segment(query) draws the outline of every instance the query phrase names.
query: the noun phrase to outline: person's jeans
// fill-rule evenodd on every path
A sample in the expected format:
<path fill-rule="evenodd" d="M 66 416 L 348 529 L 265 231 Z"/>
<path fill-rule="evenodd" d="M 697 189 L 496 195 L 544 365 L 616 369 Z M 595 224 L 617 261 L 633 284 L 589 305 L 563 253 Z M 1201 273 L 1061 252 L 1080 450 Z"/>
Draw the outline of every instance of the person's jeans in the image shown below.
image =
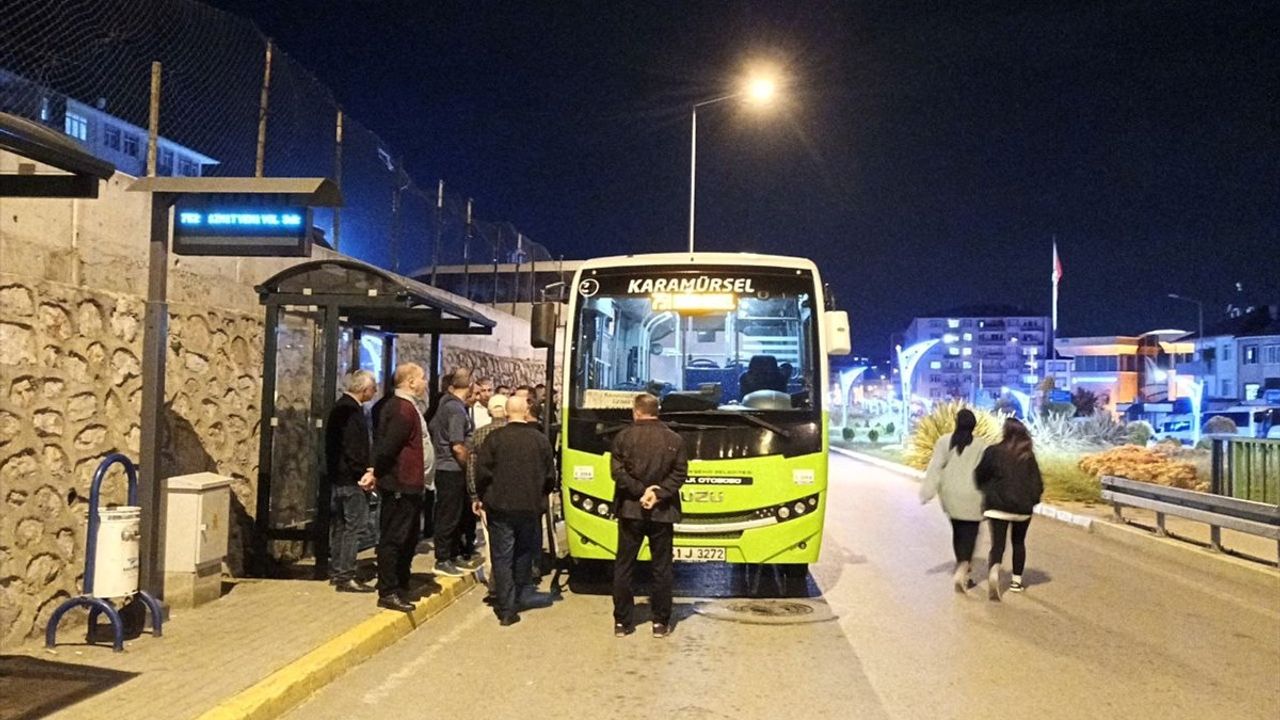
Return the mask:
<path fill-rule="evenodd" d="M 411 564 L 416 551 L 418 525 L 422 499 L 422 495 L 387 491 L 381 491 L 380 539 L 377 547 L 378 577 L 377 589 L 380 597 L 387 597 L 399 591 L 407 591 L 409 587 Z"/>
<path fill-rule="evenodd" d="M 653 584 L 651 594 L 652 622 L 669 625 L 672 611 L 673 561 L 673 546 L 674 524 L 621 518 L 618 521 L 618 552 L 615 560 L 613 588 L 614 619 L 616 623 L 631 626 L 634 603 L 632 580 L 639 552 L 644 539 L 648 537 L 652 562 Z"/>
<path fill-rule="evenodd" d="M 332 486 L 330 538 L 331 550 L 330 577 L 332 582 L 337 583 L 356 579 L 356 561 L 358 538 L 369 519 L 369 501 L 364 490 L 353 484 L 341 484 Z"/>
<path fill-rule="evenodd" d="M 459 557 L 462 552 L 461 540 L 463 517 L 463 513 L 471 514 L 470 501 L 466 486 L 465 475 L 462 471 L 438 470 L 436 474 L 435 513 L 435 544 L 434 551 L 437 563 L 449 562 Z"/>
<path fill-rule="evenodd" d="M 490 552 L 493 570 L 494 611 L 500 619 L 516 615 L 520 609 L 518 603 L 521 589 L 531 582 L 530 570 L 535 547 L 535 539 L 538 521 L 537 516 L 510 515 L 489 510 L 487 514 Z"/>

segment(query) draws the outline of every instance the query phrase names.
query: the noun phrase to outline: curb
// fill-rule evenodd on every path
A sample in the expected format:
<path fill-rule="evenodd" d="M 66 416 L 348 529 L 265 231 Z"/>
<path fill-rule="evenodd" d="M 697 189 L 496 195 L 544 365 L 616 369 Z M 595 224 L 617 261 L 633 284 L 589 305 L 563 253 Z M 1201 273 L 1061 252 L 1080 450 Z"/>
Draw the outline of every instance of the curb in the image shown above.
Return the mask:
<path fill-rule="evenodd" d="M 898 463 L 855 451 L 830 445 L 830 450 L 862 462 L 869 464 L 903 475 L 918 479 L 924 479 L 924 472 Z"/>
<path fill-rule="evenodd" d="M 1204 572 L 1226 572 L 1236 581 L 1274 590 L 1280 583 L 1280 572 L 1265 565 L 1209 550 L 1190 542 L 1169 537 L 1159 537 L 1149 531 L 1126 524 L 1118 524 L 1089 515 L 1073 513 L 1041 502 L 1034 509 L 1035 514 L 1073 526 L 1091 534 L 1133 548 L 1150 552 L 1176 562 L 1185 562 Z M 838 447 L 830 447 L 832 451 L 904 476 L 920 479 L 925 473 L 901 464 Z"/>
<path fill-rule="evenodd" d="M 412 614 L 383 611 L 352 627 L 246 689 L 227 699 L 198 716 L 196 720 L 271 720 L 282 715 L 349 670 L 407 635 L 454 602 L 460 596 L 477 584 L 474 573 L 460 578 L 437 578 L 441 591 L 420 600 Z"/>

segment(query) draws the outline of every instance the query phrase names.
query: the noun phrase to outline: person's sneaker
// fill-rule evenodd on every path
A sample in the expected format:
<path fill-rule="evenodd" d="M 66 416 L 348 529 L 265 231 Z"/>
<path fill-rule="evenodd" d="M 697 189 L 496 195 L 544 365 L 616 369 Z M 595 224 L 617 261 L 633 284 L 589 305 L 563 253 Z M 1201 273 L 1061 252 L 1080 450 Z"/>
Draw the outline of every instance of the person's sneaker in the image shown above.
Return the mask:
<path fill-rule="evenodd" d="M 1001 597 L 1000 584 L 1000 568 L 998 565 L 991 568 L 988 575 L 988 595 L 990 600 L 995 601 L 1000 601 Z"/>
<path fill-rule="evenodd" d="M 1019 593 L 1023 592 L 1025 589 L 1023 582 L 1019 579 L 1016 578 L 1011 581 L 1009 588 L 1009 592 Z"/>
<path fill-rule="evenodd" d="M 670 633 L 670 628 L 667 624 L 655 622 L 652 626 L 652 635 L 656 638 L 666 638 Z"/>
<path fill-rule="evenodd" d="M 464 558 L 455 560 L 454 563 L 457 567 L 467 572 L 473 572 L 484 566 L 484 559 L 482 555 L 477 554 Z"/>
<path fill-rule="evenodd" d="M 614 637 L 621 638 L 631 634 L 632 630 L 629 626 L 623 623 L 614 623 Z"/>
<path fill-rule="evenodd" d="M 433 573 L 437 575 L 441 575 L 449 577 L 462 577 L 468 573 L 460 568 L 452 561 L 444 561 L 446 562 L 437 563 L 434 568 Z"/>
<path fill-rule="evenodd" d="M 968 572 L 968 568 L 962 565 L 955 570 L 953 574 L 953 586 L 956 593 L 960 594 L 964 594 L 967 588 L 966 584 Z"/>
<path fill-rule="evenodd" d="M 500 619 L 500 626 L 507 627 L 518 623 L 521 619 L 518 614 L 514 614 L 501 618 Z"/>

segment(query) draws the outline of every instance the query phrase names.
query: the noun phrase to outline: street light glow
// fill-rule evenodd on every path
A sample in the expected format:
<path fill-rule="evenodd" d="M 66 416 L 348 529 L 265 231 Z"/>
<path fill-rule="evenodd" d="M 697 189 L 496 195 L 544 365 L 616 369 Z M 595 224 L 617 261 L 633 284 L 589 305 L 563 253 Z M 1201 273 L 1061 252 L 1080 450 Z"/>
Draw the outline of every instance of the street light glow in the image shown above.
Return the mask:
<path fill-rule="evenodd" d="M 772 77 L 758 76 L 752 78 L 748 81 L 747 96 L 753 103 L 762 105 L 770 103 L 776 95 L 777 85 L 776 81 Z"/>

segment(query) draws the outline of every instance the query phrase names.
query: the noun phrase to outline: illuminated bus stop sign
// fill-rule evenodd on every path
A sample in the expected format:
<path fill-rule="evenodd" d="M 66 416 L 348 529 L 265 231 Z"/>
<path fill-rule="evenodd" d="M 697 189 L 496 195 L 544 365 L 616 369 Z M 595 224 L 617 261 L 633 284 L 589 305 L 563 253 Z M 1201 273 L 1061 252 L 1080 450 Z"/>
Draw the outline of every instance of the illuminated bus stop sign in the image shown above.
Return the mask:
<path fill-rule="evenodd" d="M 280 203 L 269 196 L 194 195 L 181 198 L 174 207 L 173 248 L 175 253 L 186 255 L 258 256 L 283 256 L 306 257 L 311 255 L 311 215 L 309 207 Z"/>

